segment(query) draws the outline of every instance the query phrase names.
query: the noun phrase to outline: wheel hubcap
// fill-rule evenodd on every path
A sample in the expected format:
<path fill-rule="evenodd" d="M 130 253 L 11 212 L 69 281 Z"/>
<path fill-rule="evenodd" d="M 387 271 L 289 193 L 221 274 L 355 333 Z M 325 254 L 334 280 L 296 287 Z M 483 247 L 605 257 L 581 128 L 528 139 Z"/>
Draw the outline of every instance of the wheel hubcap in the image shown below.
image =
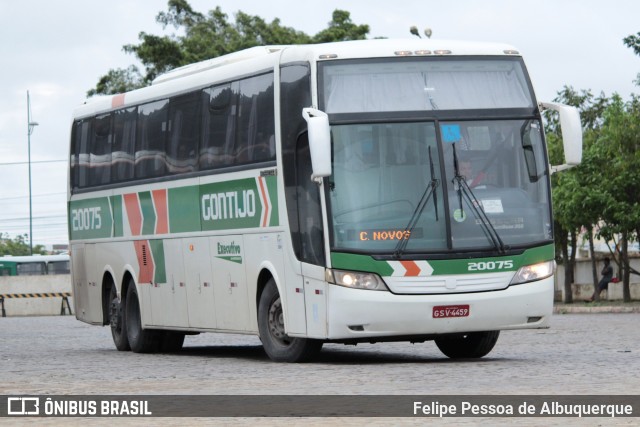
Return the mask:
<path fill-rule="evenodd" d="M 269 309 L 268 320 L 269 331 L 273 339 L 282 345 L 286 346 L 290 344 L 290 338 L 286 335 L 284 325 L 284 320 L 281 302 L 279 296 L 271 305 Z"/>

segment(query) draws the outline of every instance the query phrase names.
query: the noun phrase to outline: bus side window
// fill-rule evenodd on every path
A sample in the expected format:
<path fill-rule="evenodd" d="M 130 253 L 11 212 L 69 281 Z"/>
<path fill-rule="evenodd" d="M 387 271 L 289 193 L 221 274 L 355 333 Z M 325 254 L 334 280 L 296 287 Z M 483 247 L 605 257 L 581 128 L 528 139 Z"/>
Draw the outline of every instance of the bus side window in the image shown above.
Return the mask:
<path fill-rule="evenodd" d="M 78 159 L 78 149 L 80 145 L 81 127 L 82 125 L 80 121 L 75 121 L 72 126 L 72 133 L 70 151 L 69 156 L 70 176 L 69 174 L 70 183 L 70 187 L 72 191 L 78 187 L 78 180 L 77 175 L 78 165 L 77 167 Z"/>
<path fill-rule="evenodd" d="M 114 137 L 111 161 L 111 182 L 117 182 L 126 181 L 134 178 L 134 161 L 136 133 L 137 109 L 134 107 L 116 111 L 113 118 L 114 128 Z"/>
<path fill-rule="evenodd" d="M 305 133 L 299 137 L 296 149 L 296 181 L 297 199 L 300 243 L 301 252 L 300 257 L 301 260 L 316 265 L 325 265 L 324 258 L 324 249 L 323 228 L 319 188 L 320 188 L 310 177 L 312 173 L 311 159 L 309 147 L 308 134 Z"/>
<path fill-rule="evenodd" d="M 166 160 L 165 143 L 168 132 L 168 108 L 169 100 L 165 99 L 138 106 L 138 133 L 136 142 L 135 165 L 135 177 L 141 179 L 158 177 L 165 174 L 166 166 Z"/>
<path fill-rule="evenodd" d="M 280 81 L 280 120 L 282 144 L 282 165 L 287 211 L 290 226 L 291 240 L 296 258 L 301 261 L 306 259 L 306 249 L 303 256 L 302 237 L 304 225 L 300 223 L 298 204 L 298 180 L 299 174 L 296 167 L 297 151 L 301 135 L 306 131 L 307 125 L 302 115 L 302 108 L 311 105 L 311 80 L 310 65 L 297 63 L 281 66 Z"/>
<path fill-rule="evenodd" d="M 106 115 L 97 116 L 94 120 L 92 136 L 90 143 L 88 156 L 89 164 L 89 186 L 95 186 L 107 184 L 111 181 L 111 156 L 113 137 L 111 125 L 112 121 L 112 114 L 104 114 Z"/>
<path fill-rule="evenodd" d="M 199 142 L 200 124 L 201 117 L 199 113 L 200 96 L 200 92 L 194 92 L 178 97 L 172 98 L 170 102 L 170 131 L 167 146 L 167 174 L 175 174 L 192 172 L 197 170 L 197 154 Z"/>
<path fill-rule="evenodd" d="M 70 261 L 50 261 L 47 266 L 47 274 L 51 275 L 62 274 L 70 274 Z"/>
<path fill-rule="evenodd" d="M 76 153 L 78 153 L 76 165 L 78 169 L 77 175 L 77 185 L 80 189 L 89 186 L 89 170 L 90 164 L 89 155 L 89 144 L 93 119 L 87 119 L 79 122 L 77 129 L 78 133 L 76 134 L 77 138 L 76 140 L 78 144 Z"/>
<path fill-rule="evenodd" d="M 240 95 L 238 105 L 238 120 L 237 137 L 234 152 L 234 164 L 240 164 L 252 163 L 264 161 L 275 160 L 274 117 L 274 107 L 273 74 L 270 73 L 245 79 L 240 81 Z"/>
<path fill-rule="evenodd" d="M 237 85 L 230 83 L 205 89 L 202 93 L 202 137 L 199 155 L 199 165 L 201 170 L 212 169 L 232 165 L 233 161 L 232 153 L 235 137 L 235 129 L 237 108 L 236 104 L 237 92 Z"/>
<path fill-rule="evenodd" d="M 46 268 L 44 262 L 30 262 L 26 263 L 21 263 L 17 264 L 17 275 L 42 275 L 46 274 Z"/>

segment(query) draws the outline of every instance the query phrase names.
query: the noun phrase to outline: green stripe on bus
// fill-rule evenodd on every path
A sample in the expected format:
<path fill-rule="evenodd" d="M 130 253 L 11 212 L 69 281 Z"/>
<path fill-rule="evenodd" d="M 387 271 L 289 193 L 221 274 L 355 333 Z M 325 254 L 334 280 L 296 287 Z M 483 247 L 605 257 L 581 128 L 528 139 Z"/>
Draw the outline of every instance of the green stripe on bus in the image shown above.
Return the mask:
<path fill-rule="evenodd" d="M 150 235 L 155 234 L 156 215 L 152 200 L 150 191 L 144 191 L 139 193 L 138 193 L 140 204 L 141 211 L 143 218 L 143 224 L 141 234 L 144 235 Z"/>
<path fill-rule="evenodd" d="M 385 261 L 378 261 L 367 255 L 347 254 L 348 253 L 331 252 L 331 259 L 333 268 L 357 271 L 361 271 L 377 273 L 381 276 L 390 276 L 393 272 L 393 268 Z"/>
<path fill-rule="evenodd" d="M 111 206 L 107 197 L 96 198 L 72 201 L 69 205 L 69 227 L 71 240 L 81 239 L 102 238 L 108 238 L 112 236 L 113 226 L 113 220 L 111 212 Z"/>
<path fill-rule="evenodd" d="M 200 185 L 196 185 L 167 189 L 168 218 L 169 234 L 179 233 L 279 226 L 278 188 L 276 175 L 259 178 L 247 178 Z M 124 237 L 127 232 L 125 225 L 127 213 L 122 195 L 111 196 L 73 201 L 69 203 L 69 228 L 71 240 L 119 237 Z M 158 219 L 151 191 L 137 192 L 142 220 L 141 235 L 147 236 L 155 235 Z"/>
<path fill-rule="evenodd" d="M 173 188 L 168 189 L 168 205 L 169 227 L 170 233 L 178 233 L 185 232 L 200 231 L 199 186 L 189 186 L 185 187 Z"/>
<path fill-rule="evenodd" d="M 110 202 L 113 215 L 113 237 L 121 237 L 124 235 L 123 228 L 123 214 L 122 195 L 116 195 L 114 196 L 110 196 Z"/>
<path fill-rule="evenodd" d="M 165 260 L 163 240 L 150 240 L 149 244 L 152 254 L 155 268 L 153 281 L 156 283 L 167 283 L 166 274 L 166 265 Z"/>
<path fill-rule="evenodd" d="M 469 259 L 431 260 L 425 258 L 433 269 L 432 275 L 445 275 L 477 273 L 480 271 L 470 271 L 469 267 L 469 263 L 485 263 L 490 262 L 512 260 L 512 267 L 493 271 L 516 271 L 521 267 L 527 265 L 535 264 L 540 262 L 553 260 L 555 252 L 553 244 L 543 246 L 526 250 L 520 255 L 477 258 Z M 394 270 L 387 261 L 376 260 L 370 256 L 335 252 L 331 252 L 331 259 L 333 268 L 348 270 L 372 272 L 379 274 L 381 276 L 391 276 Z"/>
<path fill-rule="evenodd" d="M 269 226 L 275 226 L 279 225 L 279 216 L 277 190 L 277 181 L 276 176 L 268 176 L 265 178 L 266 182 L 272 209 L 269 222 Z"/>

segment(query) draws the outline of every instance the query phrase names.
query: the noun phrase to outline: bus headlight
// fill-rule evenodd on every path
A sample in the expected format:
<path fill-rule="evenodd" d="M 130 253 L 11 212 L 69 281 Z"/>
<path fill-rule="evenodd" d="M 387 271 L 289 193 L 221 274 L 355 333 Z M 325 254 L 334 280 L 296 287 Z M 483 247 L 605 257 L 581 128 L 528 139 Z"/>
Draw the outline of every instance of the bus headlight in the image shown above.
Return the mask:
<path fill-rule="evenodd" d="M 327 269 L 327 282 L 350 288 L 382 291 L 386 291 L 388 290 L 383 280 L 376 273 L 366 273 Z"/>
<path fill-rule="evenodd" d="M 555 268 L 555 261 L 548 261 L 540 263 L 521 267 L 517 272 L 509 284 L 513 285 L 544 279 L 553 275 Z"/>

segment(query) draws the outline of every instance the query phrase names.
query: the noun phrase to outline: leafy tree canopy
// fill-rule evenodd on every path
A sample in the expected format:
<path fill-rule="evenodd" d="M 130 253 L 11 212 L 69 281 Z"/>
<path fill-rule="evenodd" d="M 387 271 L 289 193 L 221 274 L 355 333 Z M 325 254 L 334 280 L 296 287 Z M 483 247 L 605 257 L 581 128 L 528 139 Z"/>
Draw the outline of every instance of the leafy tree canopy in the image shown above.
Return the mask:
<path fill-rule="evenodd" d="M 155 77 L 174 68 L 257 46 L 269 45 L 319 43 L 324 42 L 365 39 L 370 30 L 368 25 L 358 25 L 352 22 L 349 11 L 335 10 L 327 27 L 314 36 L 310 36 L 301 31 L 282 25 L 279 19 L 268 22 L 261 18 L 238 11 L 232 23 L 219 6 L 205 14 L 193 10 L 187 0 L 168 0 L 168 10 L 157 15 L 156 20 L 163 28 L 172 27 L 177 32 L 169 35 L 156 35 L 143 32 L 139 34 L 140 43 L 125 45 L 123 50 L 136 56 L 145 67 L 143 74 L 133 65 L 125 69 L 113 69 L 99 79 L 97 86 L 87 92 L 87 96 L 116 94 L 148 85 Z"/>
<path fill-rule="evenodd" d="M 30 252 L 27 234 L 21 235 L 11 239 L 8 234 L 0 233 L 0 256 L 4 256 L 8 255 L 19 256 L 30 255 Z M 33 254 L 46 254 L 45 248 L 41 245 L 37 245 L 33 247 Z"/>

